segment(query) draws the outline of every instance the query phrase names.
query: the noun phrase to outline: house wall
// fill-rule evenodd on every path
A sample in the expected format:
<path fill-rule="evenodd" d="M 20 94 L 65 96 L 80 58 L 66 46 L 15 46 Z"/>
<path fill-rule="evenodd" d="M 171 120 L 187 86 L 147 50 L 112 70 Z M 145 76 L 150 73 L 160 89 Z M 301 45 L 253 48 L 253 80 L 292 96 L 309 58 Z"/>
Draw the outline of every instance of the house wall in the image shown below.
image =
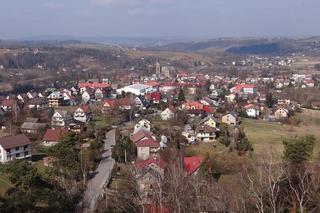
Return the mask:
<path fill-rule="evenodd" d="M 137 147 L 137 155 L 139 159 L 147 160 L 150 156 L 150 148 L 148 147 Z"/>
<path fill-rule="evenodd" d="M 0 148 L 0 162 L 5 163 L 15 159 L 22 159 L 29 158 L 32 156 L 31 149 L 32 151 L 32 147 L 31 145 L 28 145 L 24 146 L 20 146 L 9 149 L 9 154 L 1 145 Z"/>

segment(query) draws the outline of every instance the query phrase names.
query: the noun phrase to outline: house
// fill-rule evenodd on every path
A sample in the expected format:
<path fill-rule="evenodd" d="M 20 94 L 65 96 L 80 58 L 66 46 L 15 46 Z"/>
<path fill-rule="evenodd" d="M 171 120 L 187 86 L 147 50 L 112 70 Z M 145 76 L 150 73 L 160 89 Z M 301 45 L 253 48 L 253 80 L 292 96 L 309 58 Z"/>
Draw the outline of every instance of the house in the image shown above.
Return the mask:
<path fill-rule="evenodd" d="M 225 97 L 227 101 L 227 102 L 232 103 L 235 101 L 236 95 L 231 93 L 231 94 L 225 96 Z"/>
<path fill-rule="evenodd" d="M 105 114 L 110 113 L 118 109 L 122 111 L 126 110 L 130 110 L 133 109 L 134 103 L 130 98 L 123 98 L 119 99 L 110 99 L 106 100 L 101 103 L 101 112 Z"/>
<path fill-rule="evenodd" d="M 46 101 L 44 99 L 40 98 L 34 98 L 30 100 L 27 103 L 28 108 L 31 109 L 37 109 L 35 110 L 43 109 L 47 107 Z"/>
<path fill-rule="evenodd" d="M 9 161 L 17 159 L 30 159 L 32 156 L 32 144 L 28 137 L 23 134 L 19 134 L 21 135 L 8 136 L 0 138 L 0 162 L 3 163 L 9 162 Z"/>
<path fill-rule="evenodd" d="M 149 131 L 151 130 L 151 125 L 150 121 L 149 121 L 145 119 L 141 119 L 140 121 L 135 124 L 134 130 L 133 134 L 134 133 L 138 131 L 142 128 L 143 128 Z"/>
<path fill-rule="evenodd" d="M 159 104 L 161 100 L 161 93 L 156 91 L 157 92 L 154 92 L 146 94 L 147 99 L 154 104 Z"/>
<path fill-rule="evenodd" d="M 43 132 L 46 126 L 46 124 L 44 123 L 38 123 L 39 118 L 27 118 L 25 122 L 21 125 L 21 129 L 20 127 L 22 133 L 33 135 L 39 134 Z"/>
<path fill-rule="evenodd" d="M 209 115 L 203 119 L 198 123 L 201 125 L 206 125 L 210 126 L 214 128 L 217 128 L 219 123 L 218 119 L 216 118 L 212 115 Z"/>
<path fill-rule="evenodd" d="M 73 116 L 74 120 L 79 121 L 85 123 L 87 123 L 90 119 L 90 113 L 89 106 L 87 105 L 83 105 L 79 107 L 78 107 L 75 111 Z"/>
<path fill-rule="evenodd" d="M 249 105 L 245 105 L 244 108 L 245 109 L 248 116 L 253 118 L 257 118 L 260 114 L 260 107 L 258 105 L 252 104 L 247 104 Z"/>
<path fill-rule="evenodd" d="M 135 106 L 138 108 L 142 109 L 146 109 L 150 107 L 150 103 L 149 102 L 146 98 L 145 96 L 140 95 L 136 97 L 135 100 Z"/>
<path fill-rule="evenodd" d="M 85 123 L 78 121 L 74 120 L 76 121 L 71 121 L 73 122 L 69 123 L 68 128 L 69 131 L 77 133 L 81 133 L 84 129 L 84 131 L 86 130 Z"/>
<path fill-rule="evenodd" d="M 58 91 L 54 92 L 53 92 L 46 98 L 48 99 L 48 103 L 49 107 L 52 107 L 53 108 L 61 106 L 63 103 L 63 98 L 62 94 Z"/>
<path fill-rule="evenodd" d="M 234 112 L 231 112 L 223 116 L 222 117 L 222 123 L 224 123 L 230 125 L 236 125 L 238 122 L 238 114 Z"/>
<path fill-rule="evenodd" d="M 255 85 L 251 84 L 240 84 L 233 87 L 230 89 L 230 93 L 234 93 L 235 94 L 239 93 L 248 94 L 254 94 L 256 91 L 256 89 Z"/>
<path fill-rule="evenodd" d="M 95 94 L 93 95 L 95 95 L 95 99 L 98 101 L 100 101 L 104 98 L 104 94 L 102 90 L 103 89 L 98 88 L 95 90 Z"/>
<path fill-rule="evenodd" d="M 18 108 L 18 106 L 15 100 L 11 99 L 6 99 L 1 102 L 1 107 L 4 111 L 5 112 L 10 112 L 14 110 L 17 110 Z"/>
<path fill-rule="evenodd" d="M 200 156 L 194 156 L 192 157 L 184 157 L 183 160 L 184 168 L 187 173 L 187 174 L 192 175 L 196 175 L 198 172 L 202 163 L 204 160 L 204 158 Z"/>
<path fill-rule="evenodd" d="M 52 117 L 51 122 L 52 127 L 65 127 L 71 122 L 72 118 L 72 117 L 68 111 L 64 110 L 55 110 L 55 111 Z"/>
<path fill-rule="evenodd" d="M 87 90 L 83 92 L 81 96 L 82 97 L 82 101 L 83 103 L 87 103 L 91 100 L 91 96 L 92 96 L 89 90 Z"/>
<path fill-rule="evenodd" d="M 289 110 L 287 108 L 283 107 L 279 107 L 275 110 L 274 115 L 277 120 L 279 120 L 289 117 Z"/>
<path fill-rule="evenodd" d="M 217 130 L 213 127 L 208 125 L 204 125 L 199 127 L 198 126 L 196 137 L 198 141 L 203 142 L 214 142 L 216 138 L 216 132 Z"/>
<path fill-rule="evenodd" d="M 166 108 L 164 111 L 161 112 L 161 116 L 160 114 L 162 120 L 169 120 L 173 118 L 174 118 L 175 114 L 175 110 L 171 107 Z"/>
<path fill-rule="evenodd" d="M 58 142 L 59 144 L 60 139 L 68 134 L 68 129 L 62 128 L 58 128 L 54 129 L 47 129 L 47 130 L 43 138 L 44 145 L 47 146 L 52 146 L 57 144 Z"/>
<path fill-rule="evenodd" d="M 168 163 L 161 158 L 159 157 L 152 157 L 145 160 L 139 161 L 138 160 L 135 164 L 138 171 L 139 172 L 143 170 L 145 171 L 152 170 L 156 172 L 162 176 L 163 176 L 165 168 L 166 168 L 167 164 Z"/>
<path fill-rule="evenodd" d="M 137 143 L 138 141 L 146 139 L 151 139 L 149 138 L 155 139 L 155 137 L 151 132 L 144 128 L 140 128 L 139 130 L 131 135 L 131 141 L 132 139 L 133 143 Z"/>
<path fill-rule="evenodd" d="M 160 148 L 160 143 L 152 138 L 147 138 L 149 139 L 144 139 L 137 142 L 135 144 L 137 148 L 137 156 L 140 160 L 141 159 L 145 160 L 151 157 L 156 157 Z"/>

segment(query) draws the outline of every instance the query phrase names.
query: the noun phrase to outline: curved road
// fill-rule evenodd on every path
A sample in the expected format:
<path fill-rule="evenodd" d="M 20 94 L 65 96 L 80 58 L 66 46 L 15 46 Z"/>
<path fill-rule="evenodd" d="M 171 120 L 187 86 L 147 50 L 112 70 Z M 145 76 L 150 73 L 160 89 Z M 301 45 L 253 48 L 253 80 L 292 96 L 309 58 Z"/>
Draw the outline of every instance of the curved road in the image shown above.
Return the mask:
<path fill-rule="evenodd" d="M 87 187 L 84 193 L 83 204 L 83 212 L 88 213 L 92 213 L 95 211 L 97 202 L 99 198 L 104 192 L 103 187 L 110 177 L 112 169 L 113 169 L 115 162 L 113 158 L 111 156 L 111 146 L 115 145 L 115 129 L 113 129 L 106 133 L 104 146 L 103 148 L 102 159 L 97 168 L 95 172 L 96 172 L 95 176 L 91 179 L 88 182 Z"/>

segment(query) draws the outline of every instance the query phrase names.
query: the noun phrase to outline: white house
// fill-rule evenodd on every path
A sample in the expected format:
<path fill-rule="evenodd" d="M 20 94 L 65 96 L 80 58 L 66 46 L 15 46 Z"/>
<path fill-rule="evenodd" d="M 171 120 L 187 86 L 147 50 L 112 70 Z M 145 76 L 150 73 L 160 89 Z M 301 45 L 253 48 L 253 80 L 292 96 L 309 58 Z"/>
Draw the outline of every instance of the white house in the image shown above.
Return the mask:
<path fill-rule="evenodd" d="M 55 110 L 55 111 L 52 117 L 51 121 L 51 125 L 54 127 L 65 127 L 71 122 L 72 118 L 69 112 L 65 110 Z"/>
<path fill-rule="evenodd" d="M 140 130 L 142 128 L 144 128 L 149 131 L 151 130 L 151 125 L 150 121 L 149 121 L 145 119 L 142 119 L 137 123 L 135 125 L 133 134 Z"/>
<path fill-rule="evenodd" d="M 91 98 L 89 93 L 87 92 L 89 91 L 84 91 L 82 94 L 82 102 L 84 103 L 88 103 L 89 102 Z"/>
<path fill-rule="evenodd" d="M 143 139 L 145 140 L 141 140 L 136 143 L 137 149 L 137 157 L 140 159 L 145 160 L 151 157 L 156 157 L 160 148 L 160 143 L 157 141 L 153 139 Z"/>
<path fill-rule="evenodd" d="M 161 119 L 164 120 L 169 120 L 173 118 L 174 118 L 175 114 L 173 109 L 169 108 L 166 108 L 165 110 L 161 112 Z"/>
<path fill-rule="evenodd" d="M 79 121 L 85 123 L 89 121 L 90 120 L 89 111 L 89 107 L 87 105 L 83 105 L 85 106 L 78 107 L 75 111 L 73 116 L 74 120 Z"/>
<path fill-rule="evenodd" d="M 47 97 L 48 101 L 49 108 L 50 107 L 56 107 L 61 106 L 63 102 L 63 98 L 62 94 L 58 91 L 57 92 L 53 92 Z"/>
<path fill-rule="evenodd" d="M 260 115 L 260 111 L 259 106 L 257 106 L 253 104 L 249 104 L 244 107 L 248 116 L 254 118 L 258 117 Z"/>
<path fill-rule="evenodd" d="M 9 136 L 8 136 L 0 138 L 0 161 L 1 163 L 5 163 L 12 160 L 18 159 L 22 159 L 31 158 L 32 154 L 32 144 L 31 142 L 26 135 L 22 134 L 19 135 Z"/>

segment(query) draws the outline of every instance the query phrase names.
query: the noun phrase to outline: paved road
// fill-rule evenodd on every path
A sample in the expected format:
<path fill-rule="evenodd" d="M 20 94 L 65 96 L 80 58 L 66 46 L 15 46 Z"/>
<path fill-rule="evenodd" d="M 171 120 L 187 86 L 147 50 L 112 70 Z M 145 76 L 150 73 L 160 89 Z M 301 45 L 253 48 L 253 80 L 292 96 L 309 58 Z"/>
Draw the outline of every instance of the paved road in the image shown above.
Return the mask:
<path fill-rule="evenodd" d="M 85 213 L 91 213 L 95 211 L 97 202 L 99 196 L 103 194 L 103 187 L 110 177 L 111 173 L 111 171 L 115 163 L 114 159 L 112 159 L 111 154 L 111 145 L 115 145 L 115 129 L 113 129 L 106 133 L 104 146 L 103 148 L 102 159 L 98 167 L 97 166 L 96 174 L 93 178 L 89 180 L 86 190 L 84 194 L 83 204 Z"/>

